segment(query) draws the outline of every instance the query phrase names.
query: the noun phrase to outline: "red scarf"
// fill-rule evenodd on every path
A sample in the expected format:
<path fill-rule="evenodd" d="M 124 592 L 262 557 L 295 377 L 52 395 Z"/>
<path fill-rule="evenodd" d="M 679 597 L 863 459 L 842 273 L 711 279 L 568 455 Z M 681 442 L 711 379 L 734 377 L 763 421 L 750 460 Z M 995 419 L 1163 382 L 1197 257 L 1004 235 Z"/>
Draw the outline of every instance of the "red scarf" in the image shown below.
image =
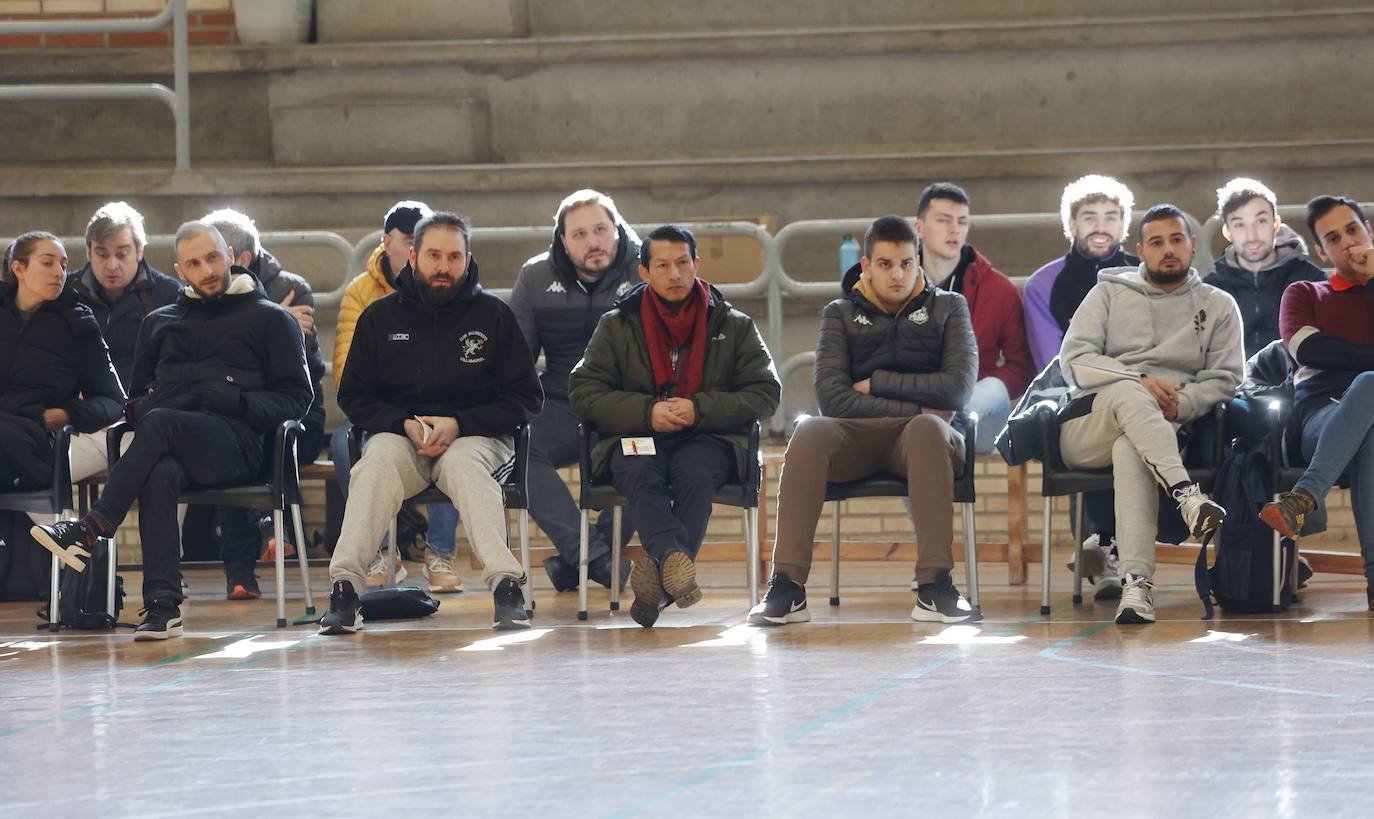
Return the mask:
<path fill-rule="evenodd" d="M 668 310 L 667 306 L 651 287 L 645 286 L 641 307 L 641 317 L 654 376 L 655 388 L 661 398 L 666 393 L 670 396 L 690 398 L 701 388 L 704 368 L 709 291 L 705 282 L 698 278 L 694 290 L 683 302 L 675 315 Z M 673 349 L 680 349 L 678 370 L 674 372 L 671 353 Z M 675 381 L 675 387 L 665 390 L 664 385 Z"/>

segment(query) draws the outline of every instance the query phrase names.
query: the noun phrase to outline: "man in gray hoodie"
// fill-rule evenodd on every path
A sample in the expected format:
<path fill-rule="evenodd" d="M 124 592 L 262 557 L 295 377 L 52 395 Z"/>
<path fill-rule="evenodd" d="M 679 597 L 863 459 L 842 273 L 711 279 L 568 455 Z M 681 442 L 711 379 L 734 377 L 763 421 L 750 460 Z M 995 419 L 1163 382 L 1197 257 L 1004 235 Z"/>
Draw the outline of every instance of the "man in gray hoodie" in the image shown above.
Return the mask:
<path fill-rule="evenodd" d="M 1071 467 L 1112 468 L 1123 593 L 1115 618 L 1119 624 L 1154 623 L 1152 580 L 1155 567 L 1154 542 L 1158 510 L 1157 484 L 1171 493 L 1191 534 L 1198 538 L 1217 528 L 1227 512 L 1205 496 L 1184 468 L 1175 436 L 1179 426 L 1205 416 L 1217 402 L 1231 398 L 1242 377 L 1242 321 L 1233 297 L 1203 282 L 1191 265 L 1197 241 L 1183 212 L 1166 203 L 1149 209 L 1141 219 L 1137 252 L 1142 260 L 1140 267 L 1105 269 L 1072 318 L 1060 355 L 1064 375 L 1074 392 L 1071 400 L 1060 412 L 1060 449 L 1064 462 Z"/>

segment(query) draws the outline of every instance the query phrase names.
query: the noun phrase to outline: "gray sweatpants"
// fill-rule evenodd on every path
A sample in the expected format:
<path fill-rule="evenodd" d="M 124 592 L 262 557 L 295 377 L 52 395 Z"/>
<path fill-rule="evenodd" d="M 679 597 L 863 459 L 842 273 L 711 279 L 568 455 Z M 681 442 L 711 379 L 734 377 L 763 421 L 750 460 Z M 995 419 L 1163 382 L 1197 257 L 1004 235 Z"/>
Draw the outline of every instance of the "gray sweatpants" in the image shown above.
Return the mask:
<path fill-rule="evenodd" d="M 377 546 L 406 498 L 416 495 L 432 482 L 453 501 L 477 558 L 482 566 L 482 582 L 491 588 L 504 577 L 521 578 L 521 565 L 508 549 L 505 512 L 501 487 L 493 475 L 513 454 L 513 438 L 459 437 L 438 459 L 419 456 L 408 438 L 392 433 L 378 433 L 368 437 L 360 460 L 353 468 L 341 531 L 330 565 L 331 581 L 349 580 L 357 591 L 363 590 L 365 569 L 377 553 Z"/>
<path fill-rule="evenodd" d="M 1167 489 L 1178 484 L 1191 482 L 1179 453 L 1176 433 L 1179 426 L 1165 419 L 1153 396 L 1138 381 L 1118 381 L 1095 391 L 1091 413 L 1062 423 L 1060 431 L 1061 454 L 1066 466 L 1086 468 L 1112 467 L 1115 495 L 1116 533 L 1120 570 L 1152 578 L 1156 567 L 1155 544 L 1159 500 L 1156 484 Z"/>

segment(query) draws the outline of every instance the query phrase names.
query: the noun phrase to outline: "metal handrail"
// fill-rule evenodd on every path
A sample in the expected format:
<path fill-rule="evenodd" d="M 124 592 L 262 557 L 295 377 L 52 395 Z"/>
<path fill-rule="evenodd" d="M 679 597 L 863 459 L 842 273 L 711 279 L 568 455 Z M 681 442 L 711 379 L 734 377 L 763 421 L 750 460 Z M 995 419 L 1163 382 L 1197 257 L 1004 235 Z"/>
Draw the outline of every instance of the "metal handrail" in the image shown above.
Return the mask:
<path fill-rule="evenodd" d="M 152 17 L 83 19 L 59 21 L 40 20 L 0 22 L 0 36 L 16 36 L 46 34 L 114 33 L 158 31 L 172 23 L 174 66 L 173 89 L 160 84 L 116 84 L 108 83 L 0 85 L 0 99 L 11 100 L 55 99 L 67 100 L 101 98 L 108 99 L 155 99 L 167 105 L 174 115 L 176 168 L 182 170 L 190 169 L 189 83 L 188 34 L 186 0 L 169 0 L 163 10 Z"/>

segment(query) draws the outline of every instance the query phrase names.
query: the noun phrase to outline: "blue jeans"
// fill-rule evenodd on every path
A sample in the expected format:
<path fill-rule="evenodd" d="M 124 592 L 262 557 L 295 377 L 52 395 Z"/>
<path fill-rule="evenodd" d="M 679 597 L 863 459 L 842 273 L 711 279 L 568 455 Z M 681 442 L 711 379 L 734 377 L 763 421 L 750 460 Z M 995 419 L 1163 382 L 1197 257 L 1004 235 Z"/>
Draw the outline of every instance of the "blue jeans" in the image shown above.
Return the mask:
<path fill-rule="evenodd" d="M 995 376 L 990 376 L 976 382 L 966 408 L 978 414 L 978 430 L 975 442 L 975 450 L 977 454 L 990 454 L 995 450 L 994 441 L 1006 424 L 1011 412 L 1011 403 L 1010 396 L 1004 382 Z"/>
<path fill-rule="evenodd" d="M 1304 420 L 1302 434 L 1302 454 L 1309 459 L 1309 467 L 1293 488 L 1303 490 L 1321 502 L 1343 473 L 1348 473 L 1351 481 L 1352 505 L 1361 554 L 1364 559 L 1366 578 L 1374 582 L 1374 372 L 1366 372 L 1356 377 L 1337 404 L 1323 406 L 1308 414 Z"/>
<path fill-rule="evenodd" d="M 429 547 L 442 554 L 453 555 L 456 550 L 455 534 L 459 519 L 458 512 L 452 504 L 435 504 L 427 505 L 428 529 L 427 539 Z M 347 499 L 349 487 L 350 467 L 348 441 L 353 424 L 345 420 L 331 435 L 329 450 L 336 469 L 336 478 L 343 496 Z M 389 536 L 384 535 L 379 548 L 383 551 L 389 547 Z"/>

